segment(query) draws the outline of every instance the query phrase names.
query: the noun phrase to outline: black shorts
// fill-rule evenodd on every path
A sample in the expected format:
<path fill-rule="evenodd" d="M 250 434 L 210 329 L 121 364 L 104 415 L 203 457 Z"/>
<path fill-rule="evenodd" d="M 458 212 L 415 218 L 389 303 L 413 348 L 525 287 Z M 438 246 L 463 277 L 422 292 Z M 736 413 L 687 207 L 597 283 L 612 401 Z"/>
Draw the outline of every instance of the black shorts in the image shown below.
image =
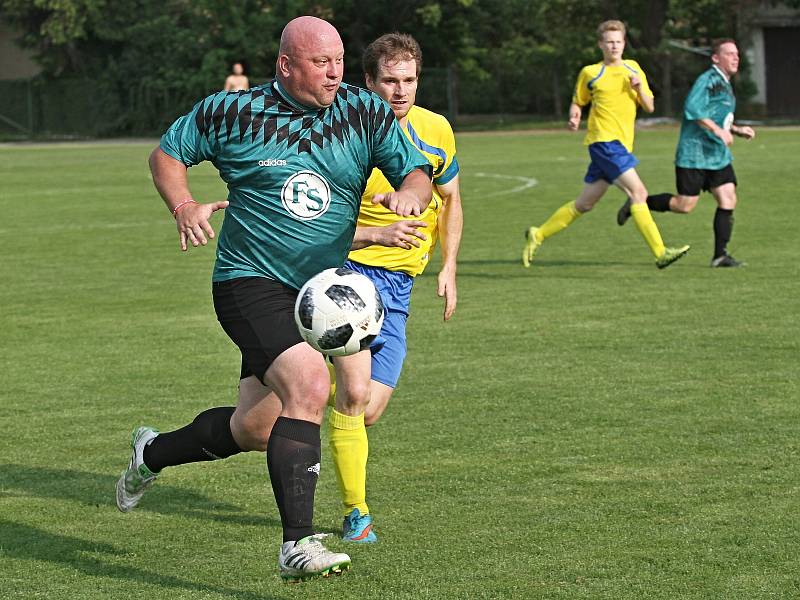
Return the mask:
<path fill-rule="evenodd" d="M 303 341 L 294 318 L 294 306 L 298 291 L 270 279 L 258 277 L 247 277 L 212 283 L 214 307 L 219 321 L 225 332 L 238 347 L 242 356 L 241 379 L 254 375 L 264 382 L 264 374 L 279 355 L 289 348 Z"/>
<path fill-rule="evenodd" d="M 702 191 L 709 191 L 722 185 L 729 183 L 737 184 L 736 176 L 732 164 L 728 164 L 727 166 L 719 170 L 697 169 L 691 168 L 675 167 L 677 194 L 684 196 L 699 196 Z"/>

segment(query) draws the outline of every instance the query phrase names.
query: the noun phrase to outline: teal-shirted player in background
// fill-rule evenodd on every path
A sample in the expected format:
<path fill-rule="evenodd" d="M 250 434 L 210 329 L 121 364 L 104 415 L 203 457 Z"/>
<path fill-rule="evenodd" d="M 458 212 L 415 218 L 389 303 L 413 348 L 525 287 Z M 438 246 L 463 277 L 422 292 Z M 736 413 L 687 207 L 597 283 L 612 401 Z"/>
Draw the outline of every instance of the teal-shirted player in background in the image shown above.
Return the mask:
<path fill-rule="evenodd" d="M 734 125 L 734 115 L 736 102 L 730 79 L 738 71 L 739 55 L 735 40 L 722 38 L 712 45 L 712 66 L 698 77 L 686 98 L 675 162 L 677 195 L 666 193 L 651 195 L 646 200 L 651 211 L 689 213 L 697 204 L 701 190 L 710 191 L 718 204 L 713 223 L 714 237 L 714 252 L 711 262 L 711 267 L 737 267 L 743 264 L 728 254 L 727 245 L 731 237 L 734 219 L 733 214 L 737 201 L 736 190 L 737 180 L 732 164 L 731 147 L 734 135 L 751 140 L 756 134 L 751 127 Z M 629 199 L 618 211 L 617 221 L 622 226 L 631 215 Z"/>
<path fill-rule="evenodd" d="M 239 405 L 208 409 L 183 428 L 165 434 L 144 426 L 134 430 L 131 461 L 117 483 L 117 505 L 124 513 L 134 508 L 163 468 L 192 462 L 222 459 L 247 450 L 267 450 L 267 463 L 284 533 L 278 559 L 281 576 L 290 580 L 342 571 L 351 565 L 347 554 L 328 552 L 313 529 L 314 494 L 320 467 L 320 426 L 331 383 L 323 356 L 302 341 L 294 321 L 294 305 L 299 287 L 321 270 L 343 265 L 352 244 L 361 196 L 373 166 L 384 172 L 398 191 L 373 198 L 400 216 L 418 216 L 431 200 L 431 166 L 401 132 L 391 108 L 376 94 L 341 83 L 344 51 L 339 34 L 331 24 L 311 16 L 291 20 L 282 33 L 275 80 L 247 91 L 211 94 L 171 126 L 149 159 L 155 185 L 177 221 L 181 247 L 205 245 L 214 232 L 207 220 L 215 210 L 226 208 L 212 280 L 214 306 L 220 324 L 242 353 Z M 211 160 L 230 189 L 227 202 L 196 204 L 187 185 L 187 167 Z M 179 319 L 182 308 L 166 300 L 163 305 Z M 265 398 L 264 385 L 273 390 Z"/>

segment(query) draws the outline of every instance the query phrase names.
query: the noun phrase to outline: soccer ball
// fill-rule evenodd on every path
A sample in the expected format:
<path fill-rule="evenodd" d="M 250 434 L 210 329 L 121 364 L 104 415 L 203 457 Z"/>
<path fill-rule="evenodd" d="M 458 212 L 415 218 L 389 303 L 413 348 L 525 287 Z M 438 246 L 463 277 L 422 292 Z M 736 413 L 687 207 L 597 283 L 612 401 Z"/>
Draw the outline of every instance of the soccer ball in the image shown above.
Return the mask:
<path fill-rule="evenodd" d="M 333 356 L 346 356 L 367 349 L 380 331 L 384 317 L 384 307 L 380 296 L 371 280 L 365 276 L 352 270 L 343 267 L 324 270 L 310 279 L 300 290 L 295 305 L 295 321 L 304 340 L 321 353 Z"/>

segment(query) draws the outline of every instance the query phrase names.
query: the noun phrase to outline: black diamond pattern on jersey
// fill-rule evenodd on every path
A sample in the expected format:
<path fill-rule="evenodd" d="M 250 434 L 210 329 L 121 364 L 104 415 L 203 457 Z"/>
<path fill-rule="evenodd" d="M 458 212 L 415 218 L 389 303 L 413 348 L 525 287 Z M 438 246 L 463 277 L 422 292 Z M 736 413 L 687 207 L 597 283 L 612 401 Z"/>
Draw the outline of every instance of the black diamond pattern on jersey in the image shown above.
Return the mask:
<path fill-rule="evenodd" d="M 235 122 L 239 114 L 238 97 L 232 101 L 229 106 L 225 113 L 226 141 L 229 141 L 233 129 L 233 125 Z"/>
<path fill-rule="evenodd" d="M 261 110 L 253 119 L 252 124 L 252 128 L 251 141 L 254 143 L 263 125 L 265 111 Z"/>
<path fill-rule="evenodd" d="M 215 131 L 215 137 L 216 141 L 219 141 L 219 138 L 222 127 L 222 123 L 224 118 L 224 102 L 220 102 L 214 110 L 212 118 L 213 122 L 213 128 Z"/>
<path fill-rule="evenodd" d="M 271 116 L 266 119 L 264 127 L 264 134 L 263 145 L 266 145 L 272 138 L 275 134 L 277 130 L 277 125 L 278 121 L 277 116 Z"/>
<path fill-rule="evenodd" d="M 239 142 L 241 143 L 252 121 L 251 106 L 251 102 L 248 102 L 239 112 L 238 118 L 239 136 Z"/>
<path fill-rule="evenodd" d="M 324 139 L 323 135 L 313 129 L 310 134 L 310 141 L 316 145 L 317 147 L 322 148 Z M 307 141 L 306 139 L 302 141 Z M 309 151 L 310 153 L 310 146 Z"/>
<path fill-rule="evenodd" d="M 347 120 L 350 126 L 356 133 L 360 138 L 362 137 L 361 132 L 361 122 L 358 110 L 350 104 L 348 102 L 347 107 Z"/>
<path fill-rule="evenodd" d="M 381 144 L 384 139 L 390 130 L 391 127 L 395 120 L 394 114 L 389 110 L 384 119 L 382 126 L 378 132 L 378 138 L 375 143 Z"/>
<path fill-rule="evenodd" d="M 202 127 L 198 124 L 201 134 L 205 135 L 207 138 L 210 136 L 212 119 L 213 101 L 209 103 L 204 112 L 201 110 L 198 111 L 198 116 L 202 113 Z"/>
<path fill-rule="evenodd" d="M 333 106 L 319 110 L 312 116 L 289 105 L 272 89 L 272 93 L 261 88 L 245 92 L 220 93 L 206 99 L 197 109 L 194 120 L 198 132 L 210 141 L 230 140 L 237 126 L 239 143 L 243 142 L 250 129 L 250 140 L 254 143 L 261 135 L 265 146 L 269 141 L 280 144 L 285 142 L 289 148 L 296 146 L 299 154 L 312 152 L 314 148 L 324 148 L 326 139 L 331 144 L 335 138 L 340 144 L 349 139 L 352 131 L 362 139 L 374 132 L 379 143 L 384 139 L 395 119 L 393 113 L 381 102 L 374 100 L 364 100 L 359 89 L 343 83 L 337 93 L 339 99 Z M 270 110 L 276 107 L 277 114 Z"/>
<path fill-rule="evenodd" d="M 280 143 L 288 137 L 289 133 L 289 124 L 287 123 L 278 129 L 277 132 L 276 143 Z"/>

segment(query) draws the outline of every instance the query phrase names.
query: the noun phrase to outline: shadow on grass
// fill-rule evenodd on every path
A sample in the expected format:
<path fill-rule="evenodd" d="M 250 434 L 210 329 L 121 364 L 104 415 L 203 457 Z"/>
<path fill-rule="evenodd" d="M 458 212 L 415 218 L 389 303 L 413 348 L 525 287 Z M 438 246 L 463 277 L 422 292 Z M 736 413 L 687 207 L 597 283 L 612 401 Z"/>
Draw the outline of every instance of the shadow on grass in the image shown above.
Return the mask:
<path fill-rule="evenodd" d="M 0 519 L 0 538 L 5 556 L 26 560 L 45 561 L 70 567 L 94 577 L 98 576 L 159 586 L 176 590 L 186 590 L 199 594 L 220 594 L 243 600 L 267 600 L 275 598 L 220 586 L 204 584 L 169 575 L 155 573 L 134 567 L 116 565 L 104 560 L 103 556 L 109 557 L 111 561 L 116 561 L 125 556 L 126 552 L 110 544 L 88 540 L 47 532 L 28 525 Z"/>
<path fill-rule="evenodd" d="M 25 494 L 43 498 L 53 498 L 59 500 L 71 500 L 92 506 L 114 506 L 116 478 L 109 475 L 66 469 L 57 469 L 4 463 L 0 468 L 0 480 L 6 497 L 13 496 L 15 490 Z M 143 502 L 136 510 L 155 512 L 160 514 L 185 516 L 247 526 L 280 525 L 280 520 L 260 515 L 249 515 L 236 505 L 212 499 L 191 491 L 157 482 L 148 493 Z"/>

